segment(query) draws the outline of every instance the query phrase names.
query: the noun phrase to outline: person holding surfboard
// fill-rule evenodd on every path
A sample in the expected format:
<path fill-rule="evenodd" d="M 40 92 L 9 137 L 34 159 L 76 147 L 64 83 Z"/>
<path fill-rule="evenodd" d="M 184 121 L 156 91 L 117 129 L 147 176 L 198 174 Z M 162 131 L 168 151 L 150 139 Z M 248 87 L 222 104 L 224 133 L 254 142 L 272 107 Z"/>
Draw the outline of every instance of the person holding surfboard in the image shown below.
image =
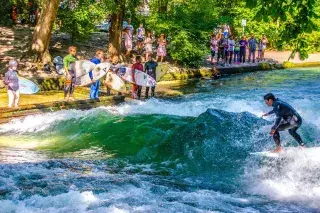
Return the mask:
<path fill-rule="evenodd" d="M 272 107 L 273 107 L 273 110 L 269 112 L 262 115 L 264 118 L 264 116 L 268 116 L 272 114 L 275 114 L 277 118 L 275 123 L 270 132 L 271 136 L 272 135 L 277 147 L 274 151 L 275 152 L 282 152 L 280 137 L 279 131 L 283 131 L 288 130 L 290 134 L 298 143 L 301 147 L 305 146 L 300 136 L 297 132 L 298 128 L 300 127 L 302 123 L 302 119 L 301 117 L 295 109 L 287 103 L 275 98 L 275 96 L 271 93 L 269 93 L 264 96 L 264 100 L 267 106 Z"/>
<path fill-rule="evenodd" d="M 66 78 L 64 90 L 64 98 L 66 101 L 73 100 L 74 100 L 73 95 L 76 79 L 75 72 L 71 69 L 70 64 L 75 63 L 77 60 L 76 56 L 77 50 L 75 46 L 70 46 L 68 50 L 69 52 L 69 54 L 68 55 L 64 57 L 63 61 L 64 67 L 66 74 Z"/>
<path fill-rule="evenodd" d="M 149 75 L 154 79 L 156 79 L 156 69 L 158 65 L 158 63 L 157 62 L 153 60 L 152 55 L 149 58 L 149 62 L 148 60 L 145 64 L 145 72 Z M 155 95 L 155 86 L 152 86 L 151 89 L 151 97 L 154 97 Z M 149 88 L 151 87 L 146 87 L 146 98 L 148 98 L 149 92 Z"/>
<path fill-rule="evenodd" d="M 16 60 L 10 60 L 9 63 L 8 71 L 5 74 L 5 84 L 7 88 L 8 98 L 8 107 L 11 108 L 14 104 L 14 107 L 18 108 L 19 96 L 20 96 L 19 89 L 19 81 L 17 73 L 18 63 Z"/>
<path fill-rule="evenodd" d="M 89 76 L 92 82 L 92 84 L 90 86 L 90 99 L 93 100 L 100 101 L 99 96 L 98 98 L 100 83 L 100 79 L 96 81 L 93 80 L 93 76 L 92 72 L 93 71 L 89 72 Z M 101 63 L 104 57 L 104 52 L 102 50 L 98 50 L 96 53 L 95 57 L 92 60 L 91 58 L 91 62 L 92 62 L 97 65 Z"/>
<path fill-rule="evenodd" d="M 137 55 L 139 56 L 136 56 L 136 63 L 134 64 L 133 65 L 131 69 L 132 69 L 132 77 L 134 83 L 135 81 L 135 70 L 138 70 L 143 71 L 144 69 L 142 64 L 141 63 L 141 56 Z M 142 86 L 141 86 L 134 84 L 133 83 L 132 92 L 132 97 L 133 99 L 137 98 L 140 99 L 141 95 Z"/>
<path fill-rule="evenodd" d="M 119 62 L 119 57 L 116 55 L 112 57 L 112 61 L 109 71 L 110 71 L 116 74 L 120 74 L 119 73 L 121 67 L 121 64 Z M 107 85 L 106 84 L 107 88 L 107 96 L 110 96 L 111 94 L 111 88 Z M 107 79 L 107 74 L 106 77 Z"/>

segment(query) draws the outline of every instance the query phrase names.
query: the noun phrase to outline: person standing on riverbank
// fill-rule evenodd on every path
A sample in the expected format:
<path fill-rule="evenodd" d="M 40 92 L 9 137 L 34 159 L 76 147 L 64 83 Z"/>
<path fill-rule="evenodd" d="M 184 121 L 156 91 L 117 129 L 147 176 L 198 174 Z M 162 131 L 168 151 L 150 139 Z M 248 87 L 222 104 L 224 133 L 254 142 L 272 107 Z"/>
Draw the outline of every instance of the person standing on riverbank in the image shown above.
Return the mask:
<path fill-rule="evenodd" d="M 150 56 L 151 54 L 152 56 L 153 50 L 153 46 L 152 48 L 153 41 L 151 32 L 148 32 L 144 42 L 145 43 L 146 57 L 146 61 L 148 61 Z"/>
<path fill-rule="evenodd" d="M 70 67 L 71 64 L 76 62 L 77 60 L 76 56 L 77 50 L 75 46 L 70 46 L 68 50 L 69 50 L 69 54 L 68 55 L 64 57 L 63 61 L 64 67 L 66 74 L 66 78 L 64 90 L 64 98 L 66 101 L 73 100 L 71 101 L 75 100 L 73 97 L 74 88 L 75 86 L 76 78 L 74 70 Z"/>
<path fill-rule="evenodd" d="M 239 40 L 240 48 L 240 61 L 241 63 L 245 63 L 246 54 L 246 50 L 248 43 L 245 36 L 244 35 L 240 41 Z"/>
<path fill-rule="evenodd" d="M 234 55 L 234 63 L 239 64 L 240 62 L 240 46 L 238 38 L 235 39 Z"/>
<path fill-rule="evenodd" d="M 266 59 L 264 57 L 266 48 L 268 41 L 267 37 L 264 35 L 263 34 L 261 41 L 262 45 L 261 43 L 262 46 L 261 51 L 260 61 L 264 61 Z"/>
<path fill-rule="evenodd" d="M 213 60 L 216 54 L 217 50 L 218 40 L 217 41 L 216 37 L 214 33 L 211 37 L 210 45 L 211 55 L 211 60 L 210 58 L 211 64 L 213 64 Z"/>
<path fill-rule="evenodd" d="M 124 33 L 125 46 L 126 50 L 126 56 L 129 57 L 131 53 L 133 46 L 132 36 L 131 31 L 129 27 L 126 27 L 126 29 Z"/>
<path fill-rule="evenodd" d="M 128 18 L 127 20 L 127 24 L 126 28 L 128 28 L 132 37 L 134 30 L 133 24 L 132 26 L 131 22 L 131 18 Z"/>
<path fill-rule="evenodd" d="M 17 73 L 18 66 L 18 62 L 15 60 L 10 60 L 9 63 L 8 71 L 5 74 L 5 84 L 7 88 L 8 100 L 8 106 L 9 108 L 13 107 L 13 106 L 17 108 L 18 106 L 19 99 L 20 95 L 19 90 L 19 81 Z"/>
<path fill-rule="evenodd" d="M 153 60 L 152 55 L 149 59 L 149 61 L 145 63 L 145 72 L 149 75 L 154 79 L 156 80 L 156 69 L 158 65 L 158 63 L 157 62 Z M 155 86 L 152 86 L 151 89 L 151 97 L 154 97 L 155 95 Z M 146 87 L 146 95 L 145 95 L 147 99 L 149 96 L 149 88 L 151 87 Z"/>
<path fill-rule="evenodd" d="M 165 36 L 166 35 L 162 33 L 160 36 L 160 38 L 158 40 L 157 58 L 156 60 L 157 60 L 158 62 L 160 57 L 160 62 L 163 62 L 164 57 L 166 57 L 167 53 L 166 48 L 167 42 Z"/>
<path fill-rule="evenodd" d="M 90 86 L 90 99 L 93 100 L 100 101 L 99 97 L 98 97 L 99 95 L 100 79 L 99 79 L 96 81 L 93 80 L 93 75 L 91 70 L 89 73 L 90 80 L 91 78 L 92 84 Z M 98 63 L 99 65 L 102 61 L 104 56 L 104 54 L 102 50 L 98 50 L 96 53 L 95 57 L 92 60 L 91 58 L 91 62 L 92 62 L 97 65 Z"/>
<path fill-rule="evenodd" d="M 232 63 L 232 60 L 234 52 L 235 42 L 233 37 L 232 34 L 229 38 L 228 43 L 228 51 L 229 65 L 233 64 Z"/>
<path fill-rule="evenodd" d="M 253 34 L 252 33 L 251 37 L 248 42 L 249 50 L 249 54 L 248 61 L 250 64 L 251 60 L 251 55 L 252 57 L 252 62 L 255 63 L 255 58 L 256 60 L 255 56 L 257 45 L 258 43 Z"/>
<path fill-rule="evenodd" d="M 135 71 L 138 70 L 143 72 L 144 70 L 143 65 L 141 63 L 141 56 L 136 56 L 136 63 L 134 64 L 133 65 L 131 69 L 132 69 L 132 78 L 135 83 Z M 132 98 L 135 99 L 135 98 L 139 99 L 141 98 L 141 94 L 142 86 L 141 86 L 134 84 L 133 83 L 132 92 Z M 148 57 L 150 58 L 153 56 Z"/>
<path fill-rule="evenodd" d="M 224 61 L 225 59 L 224 63 L 225 61 L 224 65 L 227 65 L 228 63 L 229 49 L 229 40 L 228 38 L 224 38 L 223 40 L 224 50 Z"/>
<path fill-rule="evenodd" d="M 262 40 L 259 40 L 258 43 L 258 57 L 257 58 L 258 62 L 262 61 L 262 53 L 263 49 Z"/>
<path fill-rule="evenodd" d="M 145 36 L 145 28 L 144 30 L 143 25 L 142 22 L 137 30 L 137 48 L 138 54 L 140 54 L 141 55 L 143 51 L 143 45 L 144 41 L 143 43 Z"/>
<path fill-rule="evenodd" d="M 219 34 L 217 43 L 218 45 L 218 54 L 217 59 L 217 63 L 218 65 L 220 61 L 220 57 L 221 58 L 223 62 L 225 56 L 224 55 L 224 48 L 225 48 L 224 44 L 224 40 L 221 34 Z"/>

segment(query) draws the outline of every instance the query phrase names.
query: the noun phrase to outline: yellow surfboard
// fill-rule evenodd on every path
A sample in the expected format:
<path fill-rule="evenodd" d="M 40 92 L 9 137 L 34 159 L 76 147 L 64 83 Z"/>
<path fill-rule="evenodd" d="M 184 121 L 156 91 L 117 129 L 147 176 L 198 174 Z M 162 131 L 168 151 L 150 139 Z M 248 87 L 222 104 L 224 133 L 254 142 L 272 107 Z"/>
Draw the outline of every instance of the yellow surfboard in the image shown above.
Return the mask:
<path fill-rule="evenodd" d="M 167 63 L 158 63 L 158 65 L 156 69 L 156 81 L 162 80 L 160 79 L 168 72 L 169 68 L 169 64 Z"/>

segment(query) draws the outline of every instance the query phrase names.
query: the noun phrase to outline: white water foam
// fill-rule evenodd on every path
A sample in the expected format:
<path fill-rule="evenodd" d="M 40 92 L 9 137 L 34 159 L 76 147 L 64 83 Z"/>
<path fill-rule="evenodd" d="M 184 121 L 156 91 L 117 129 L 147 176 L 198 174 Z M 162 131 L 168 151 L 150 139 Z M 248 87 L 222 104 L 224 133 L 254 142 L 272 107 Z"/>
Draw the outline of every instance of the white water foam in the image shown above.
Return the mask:
<path fill-rule="evenodd" d="M 251 198 L 240 198 L 235 195 L 229 195 L 207 190 L 199 190 L 192 192 L 187 192 L 171 191 L 161 196 L 153 193 L 147 188 L 139 188 L 129 185 L 122 188 L 114 189 L 106 193 L 95 194 L 91 191 L 83 191 L 85 192 L 74 191 L 54 196 L 43 197 L 38 195 L 35 195 L 27 199 L 15 202 L 7 200 L 0 200 L 0 204 L 2 208 L 3 213 L 15 212 L 32 213 L 46 213 L 65 212 L 82 213 L 86 212 L 91 213 L 105 212 L 116 213 L 143 212 L 202 212 L 206 213 L 225 212 L 260 212 L 249 206 L 263 202 L 261 199 Z"/>
<path fill-rule="evenodd" d="M 49 113 L 39 114 L 27 116 L 24 118 L 15 119 L 10 122 L 6 124 L 0 125 L 0 133 L 3 133 L 11 131 L 20 132 L 39 132 L 44 130 L 51 126 L 53 124 L 67 120 L 74 119 L 79 119 L 85 117 L 92 116 L 97 110 L 98 109 L 95 109 L 86 111 L 76 110 L 63 110 L 55 112 Z"/>
<path fill-rule="evenodd" d="M 249 112 L 259 117 L 264 113 L 272 109 L 266 107 L 263 101 L 255 100 L 250 100 L 227 97 L 204 96 L 199 98 L 194 95 L 190 96 L 186 96 L 184 99 L 177 101 L 171 101 L 155 99 L 151 99 L 147 101 L 134 101 L 117 106 L 113 106 L 101 107 L 85 111 L 77 110 L 66 110 L 50 113 L 29 116 L 19 119 L 15 119 L 11 122 L 0 126 L 0 133 L 3 133 L 11 131 L 20 132 L 36 132 L 45 130 L 53 124 L 67 120 L 74 119 L 80 119 L 84 117 L 93 116 L 97 115 L 97 113 L 106 112 L 113 115 L 121 115 L 123 116 L 135 114 L 161 114 L 183 116 L 189 116 L 196 117 L 210 108 L 222 109 L 231 112 Z M 315 110 L 318 108 L 317 104 L 310 100 L 304 99 L 305 100 L 293 101 L 293 107 L 297 106 L 298 111 L 304 119 L 320 127 L 320 110 Z M 265 119 L 272 120 L 273 118 L 269 117 Z M 196 95 L 201 96 L 201 93 Z"/>
<path fill-rule="evenodd" d="M 319 100 L 310 99 L 304 98 L 305 99 L 293 100 L 292 102 L 292 106 L 295 107 L 298 112 L 303 118 L 305 120 L 315 125 L 319 128 L 320 128 L 320 111 Z"/>
<path fill-rule="evenodd" d="M 231 112 L 249 112 L 258 116 L 261 116 L 263 113 L 263 103 L 256 101 L 252 101 L 240 100 L 224 97 L 225 98 L 217 97 L 204 97 L 200 99 L 194 100 L 194 98 L 188 98 L 188 95 L 185 99 L 178 101 L 170 101 L 154 99 L 151 99 L 145 102 L 139 101 L 134 101 L 128 104 L 124 104 L 119 106 L 102 107 L 111 113 L 116 114 L 124 115 L 137 114 L 162 114 L 182 116 L 189 116 L 196 117 L 210 108 L 222 109 Z M 202 94 L 198 94 L 199 96 Z"/>
<path fill-rule="evenodd" d="M 264 159 L 263 164 L 253 167 L 250 163 L 246 171 L 246 179 L 248 179 L 250 183 L 250 191 L 255 194 L 268 196 L 271 199 L 279 201 L 297 202 L 313 208 L 318 208 L 320 212 L 320 148 L 316 147 L 314 148 L 308 148 L 301 150 L 297 148 L 295 152 L 291 152 L 283 158 L 279 159 L 272 159 L 268 158 Z"/>

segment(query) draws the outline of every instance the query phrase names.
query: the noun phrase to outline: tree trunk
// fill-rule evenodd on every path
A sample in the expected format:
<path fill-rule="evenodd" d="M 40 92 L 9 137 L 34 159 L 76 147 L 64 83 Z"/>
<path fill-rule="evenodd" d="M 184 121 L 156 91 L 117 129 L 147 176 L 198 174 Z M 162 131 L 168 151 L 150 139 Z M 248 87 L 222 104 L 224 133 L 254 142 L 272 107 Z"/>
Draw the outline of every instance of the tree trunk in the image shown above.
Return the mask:
<path fill-rule="evenodd" d="M 125 0 L 115 0 L 115 4 L 117 5 L 117 9 L 111 16 L 111 21 L 109 45 L 108 49 L 108 53 L 112 56 L 116 55 L 120 55 L 121 51 L 122 43 L 122 25 L 123 19 L 125 12 Z"/>
<path fill-rule="evenodd" d="M 56 18 L 60 0 L 44 0 L 42 4 L 42 7 L 40 16 L 36 26 L 34 30 L 32 42 L 29 52 L 29 54 L 32 58 L 34 63 L 35 62 L 40 62 L 47 63 L 51 61 L 51 56 L 49 52 L 49 47 L 53 25 Z"/>

